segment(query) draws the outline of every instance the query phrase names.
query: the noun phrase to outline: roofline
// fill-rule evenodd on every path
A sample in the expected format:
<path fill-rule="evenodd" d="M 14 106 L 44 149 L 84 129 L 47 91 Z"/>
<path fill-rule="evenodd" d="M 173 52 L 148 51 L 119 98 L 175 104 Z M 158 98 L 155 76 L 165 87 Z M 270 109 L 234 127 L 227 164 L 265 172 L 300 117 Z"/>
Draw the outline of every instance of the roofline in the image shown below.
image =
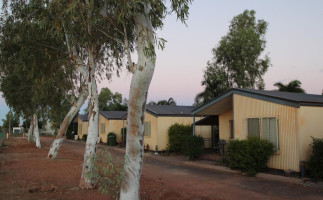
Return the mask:
<path fill-rule="evenodd" d="M 105 118 L 109 120 L 123 120 L 125 115 L 127 115 L 127 111 L 116 111 L 119 112 L 124 112 L 126 113 L 119 118 L 117 118 L 113 117 L 115 118 L 110 118 L 104 115 L 104 114 L 102 113 L 106 111 L 99 111 L 99 115 L 100 114 Z"/>
<path fill-rule="evenodd" d="M 271 102 L 275 103 L 289 106 L 293 107 L 298 108 L 302 105 L 300 104 L 309 104 L 304 102 L 302 103 L 301 103 L 297 101 L 288 100 L 277 97 L 273 97 L 268 95 L 255 93 L 251 91 L 247 91 L 241 90 L 237 88 L 235 88 L 228 91 L 228 92 L 201 106 L 193 110 L 192 113 L 194 116 L 197 112 L 198 113 L 210 106 L 218 102 L 231 95 L 236 94 L 253 98 L 257 99 Z M 314 104 L 317 105 L 321 105 L 323 106 L 322 104 Z"/>
<path fill-rule="evenodd" d="M 323 107 L 323 103 L 319 103 L 307 102 L 300 102 L 300 106 L 310 106 L 319 107 Z"/>
<path fill-rule="evenodd" d="M 212 100 L 207 103 L 196 108 L 192 110 L 192 114 L 194 115 L 210 106 L 220 101 L 229 96 L 233 94 L 233 89 L 229 90 L 226 94 L 225 92 L 223 95 L 221 95 L 213 100 Z"/>
<path fill-rule="evenodd" d="M 154 112 L 147 108 L 146 107 L 146 112 L 156 117 L 191 117 L 194 116 L 190 113 L 186 114 L 158 114 Z"/>

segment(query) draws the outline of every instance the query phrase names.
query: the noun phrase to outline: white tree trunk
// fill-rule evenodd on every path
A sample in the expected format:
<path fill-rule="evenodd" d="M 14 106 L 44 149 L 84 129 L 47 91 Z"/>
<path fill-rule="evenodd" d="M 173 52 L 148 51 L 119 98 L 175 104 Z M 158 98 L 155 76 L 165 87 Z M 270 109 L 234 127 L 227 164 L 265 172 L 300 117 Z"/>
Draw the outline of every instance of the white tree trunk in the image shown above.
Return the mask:
<path fill-rule="evenodd" d="M 72 106 L 67 114 L 64 119 L 61 125 L 57 135 L 51 146 L 48 154 L 48 158 L 53 159 L 55 159 L 57 156 L 59 150 L 64 139 L 64 137 L 69 126 L 71 122 L 75 116 L 78 112 L 81 107 L 84 103 L 88 95 L 88 89 L 85 87 L 83 87 L 78 99 L 76 102 L 74 101 Z"/>
<path fill-rule="evenodd" d="M 40 139 L 39 133 L 38 122 L 37 114 L 34 114 L 33 117 L 34 134 L 36 143 L 36 147 L 39 148 L 41 148 Z"/>
<path fill-rule="evenodd" d="M 90 173 L 93 173 L 94 164 L 93 161 L 96 155 L 97 144 L 99 132 L 98 131 L 98 120 L 99 116 L 98 97 L 97 87 L 95 77 L 95 64 L 94 60 L 93 55 L 90 50 L 89 57 L 89 63 L 90 63 L 88 75 L 88 87 L 90 99 L 89 114 L 89 119 L 88 134 L 86 143 L 86 147 L 84 155 L 82 174 L 80 184 L 80 188 L 91 188 L 93 185 L 93 181 L 89 177 Z"/>
<path fill-rule="evenodd" d="M 33 137 L 33 118 L 30 122 L 30 127 L 28 133 L 28 142 L 34 142 Z"/>
<path fill-rule="evenodd" d="M 154 72 L 155 64 L 155 56 L 147 57 L 144 52 L 144 49 L 149 47 L 149 42 L 154 45 L 153 36 L 153 29 L 148 16 L 149 9 L 146 7 L 145 11 L 147 15 L 139 14 L 141 15 L 136 16 L 136 26 L 138 61 L 135 67 L 131 83 L 129 97 L 128 114 L 127 135 L 125 163 L 124 167 L 125 175 L 121 187 L 120 200 L 140 200 L 140 182 L 143 162 L 144 138 L 144 124 L 146 104 L 147 96 L 150 83 Z"/>

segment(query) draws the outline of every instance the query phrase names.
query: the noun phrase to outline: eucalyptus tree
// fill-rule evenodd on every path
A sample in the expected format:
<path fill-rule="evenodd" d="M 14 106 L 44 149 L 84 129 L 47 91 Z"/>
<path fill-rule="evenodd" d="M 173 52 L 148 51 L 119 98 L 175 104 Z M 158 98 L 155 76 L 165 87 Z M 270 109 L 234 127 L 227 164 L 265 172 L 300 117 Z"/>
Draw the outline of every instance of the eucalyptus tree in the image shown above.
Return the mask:
<path fill-rule="evenodd" d="M 149 87 L 154 71 L 156 59 L 155 46 L 163 48 L 165 40 L 158 38 L 155 32 L 157 28 L 162 28 L 164 19 L 168 13 L 175 12 L 180 20 L 184 22 L 188 15 L 189 5 L 192 0 L 170 0 L 170 10 L 166 6 L 166 1 L 162 0 L 140 0 L 134 1 L 122 0 L 120 1 L 110 1 L 114 3 L 113 9 L 108 10 L 106 17 L 107 21 L 122 25 L 121 29 L 117 25 L 118 31 L 123 33 L 123 39 L 121 40 L 106 34 L 107 36 L 123 45 L 126 51 L 129 71 L 133 74 L 131 82 L 129 96 L 127 130 L 127 141 L 125 163 L 124 167 L 125 175 L 121 187 L 120 199 L 140 199 L 140 181 L 142 170 L 143 161 L 144 129 L 144 123 L 146 103 Z M 137 55 L 138 59 L 136 63 L 133 62 L 131 57 L 132 45 L 132 39 L 127 36 L 134 36 Z M 131 34 L 133 30 L 131 26 L 134 26 L 134 35 Z"/>
<path fill-rule="evenodd" d="M 195 102 L 197 104 L 206 102 L 216 96 L 234 87 L 243 88 L 254 88 L 263 89 L 264 87 L 263 76 L 270 66 L 270 58 L 266 55 L 262 56 L 266 46 L 266 41 L 265 36 L 268 24 L 265 20 L 256 20 L 255 11 L 251 10 L 245 10 L 244 12 L 234 17 L 231 22 L 227 35 L 223 36 L 216 48 L 212 49 L 214 56 L 207 64 L 202 84 L 206 88 L 203 92 L 197 95 Z"/>
<path fill-rule="evenodd" d="M 108 39 L 107 34 L 116 38 L 121 37 L 119 32 L 115 30 L 113 22 L 107 23 L 103 16 L 113 8 L 109 4 L 102 0 L 93 1 L 87 0 L 83 1 L 75 0 L 70 1 L 54 0 L 48 5 L 55 22 L 54 28 L 58 34 L 64 35 L 66 44 L 73 64 L 77 67 L 86 81 L 90 102 L 88 119 L 89 118 L 88 134 L 84 156 L 83 169 L 80 183 L 80 187 L 88 188 L 93 186 L 94 182 L 88 175 L 93 171 L 93 160 L 96 154 L 96 148 L 98 137 L 98 118 L 99 112 L 97 86 L 96 82 L 97 76 L 101 76 L 105 75 L 109 78 L 114 69 L 118 70 L 122 65 L 123 54 L 124 50 L 122 45 L 120 45 L 114 40 Z M 52 147 L 56 148 L 54 142 Z"/>
<path fill-rule="evenodd" d="M 54 105 L 57 101 L 61 101 L 66 95 L 66 92 L 71 90 L 72 82 L 71 69 L 67 59 L 63 59 L 62 52 L 64 52 L 64 46 L 60 39 L 52 35 L 49 30 L 52 24 L 42 24 L 37 17 L 39 17 L 39 13 L 46 14 L 46 5 L 37 3 L 30 1 L 27 3 L 24 1 L 11 1 L 6 8 L 9 10 L 1 19 L 1 34 L 0 38 L 1 42 L 0 48 L 1 52 L 1 58 L 0 62 L 1 72 L 0 76 L 1 80 L 1 89 L 8 105 L 12 107 L 16 112 L 21 113 L 27 118 L 32 118 L 31 128 L 34 128 L 34 135 L 36 139 L 36 147 L 41 147 L 39 138 L 38 121 L 38 115 Z"/>

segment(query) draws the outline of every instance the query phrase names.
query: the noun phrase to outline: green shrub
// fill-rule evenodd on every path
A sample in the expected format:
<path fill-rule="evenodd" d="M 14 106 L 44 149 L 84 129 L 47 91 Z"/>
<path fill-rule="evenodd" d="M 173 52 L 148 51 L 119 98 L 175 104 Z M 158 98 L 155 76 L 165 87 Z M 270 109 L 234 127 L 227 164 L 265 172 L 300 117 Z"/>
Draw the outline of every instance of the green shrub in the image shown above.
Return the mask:
<path fill-rule="evenodd" d="M 181 152 L 181 150 L 183 141 L 183 137 L 192 135 L 192 128 L 190 125 L 186 125 L 175 123 L 177 124 L 171 125 L 168 131 L 169 139 L 169 151 L 172 152 L 177 152 L 175 153 Z"/>
<path fill-rule="evenodd" d="M 88 140 L 87 139 L 87 134 L 83 134 L 82 139 L 84 141 Z"/>
<path fill-rule="evenodd" d="M 124 169 L 123 171 L 124 159 L 121 157 L 112 157 L 110 153 L 108 151 L 99 149 L 97 152 L 95 159 L 91 161 L 94 162 L 94 170 L 88 174 L 89 178 L 94 180 L 99 191 L 101 191 L 103 194 L 108 195 L 109 199 L 118 199 L 118 198 L 120 194 L 120 188 L 122 180 L 124 176 Z"/>
<path fill-rule="evenodd" d="M 314 179 L 316 181 L 323 180 L 323 138 L 319 139 L 320 138 L 313 138 L 312 136 L 312 141 L 310 145 L 312 154 L 308 163 L 307 164 L 308 169 L 310 177 Z"/>
<path fill-rule="evenodd" d="M 227 153 L 229 161 L 229 167 L 232 169 L 237 169 L 247 173 L 248 175 L 253 176 L 257 174 L 257 173 L 266 169 L 269 158 L 274 152 L 274 145 L 270 142 L 268 140 L 264 140 L 257 137 L 251 137 L 245 140 L 231 140 L 227 146 Z"/>
<path fill-rule="evenodd" d="M 188 159 L 190 160 L 194 160 L 198 158 L 202 153 L 203 151 L 204 141 L 203 137 L 199 136 L 195 136 L 189 135 L 191 136 L 185 136 L 183 141 L 182 148 L 182 153 L 190 158 Z"/>

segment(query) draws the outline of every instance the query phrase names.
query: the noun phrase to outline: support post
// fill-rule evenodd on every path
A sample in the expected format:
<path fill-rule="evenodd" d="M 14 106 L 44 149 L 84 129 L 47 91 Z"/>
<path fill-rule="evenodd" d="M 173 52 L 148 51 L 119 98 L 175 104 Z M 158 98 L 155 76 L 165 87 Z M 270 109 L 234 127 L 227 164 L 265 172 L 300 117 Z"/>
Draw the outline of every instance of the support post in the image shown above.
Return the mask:
<path fill-rule="evenodd" d="M 122 135 L 122 145 L 124 148 L 125 144 L 124 143 L 125 139 L 124 136 L 125 138 L 124 131 L 125 131 L 124 128 L 124 120 L 123 118 L 123 122 Z"/>
<path fill-rule="evenodd" d="M 193 136 L 195 136 L 195 115 L 193 115 Z"/>

